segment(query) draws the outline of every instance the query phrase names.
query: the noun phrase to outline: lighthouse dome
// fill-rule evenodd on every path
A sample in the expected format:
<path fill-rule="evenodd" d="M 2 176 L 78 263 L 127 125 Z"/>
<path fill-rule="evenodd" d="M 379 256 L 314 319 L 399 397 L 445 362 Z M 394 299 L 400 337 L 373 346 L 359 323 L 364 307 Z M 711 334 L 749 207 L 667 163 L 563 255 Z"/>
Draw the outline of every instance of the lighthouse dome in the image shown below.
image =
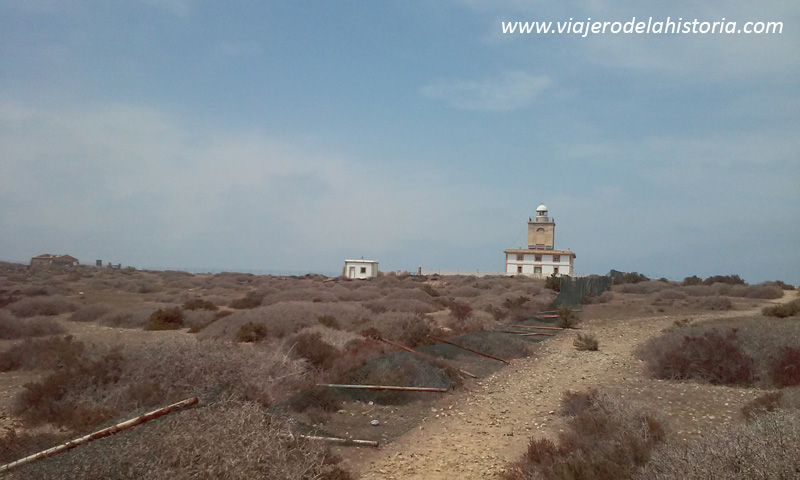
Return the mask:
<path fill-rule="evenodd" d="M 537 212 L 545 212 L 549 209 L 543 204 L 540 204 L 536 209 Z"/>

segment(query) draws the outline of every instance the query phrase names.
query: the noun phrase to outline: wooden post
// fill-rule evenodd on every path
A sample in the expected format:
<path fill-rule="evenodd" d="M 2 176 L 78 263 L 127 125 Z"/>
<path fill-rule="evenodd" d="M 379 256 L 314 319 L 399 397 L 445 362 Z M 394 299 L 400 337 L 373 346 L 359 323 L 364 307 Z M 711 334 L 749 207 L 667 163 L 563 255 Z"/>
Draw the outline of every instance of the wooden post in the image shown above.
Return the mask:
<path fill-rule="evenodd" d="M 381 338 L 381 341 L 387 343 L 396 347 L 425 358 L 439 362 L 462 373 L 463 374 L 473 378 L 477 378 L 477 376 L 473 374 L 448 363 L 443 360 L 414 350 L 410 348 L 386 339 Z"/>
<path fill-rule="evenodd" d="M 380 446 L 379 442 L 375 441 L 361 440 L 351 439 L 332 437 L 328 437 L 305 435 L 295 435 L 299 438 L 311 441 L 322 441 L 332 443 L 336 443 L 344 445 L 354 445 L 358 446 L 360 445 L 376 447 Z"/>
<path fill-rule="evenodd" d="M 444 393 L 448 392 L 448 389 L 431 387 L 415 387 L 393 386 L 369 385 L 358 385 L 336 384 L 326 384 L 322 383 L 316 385 L 318 386 L 336 388 L 370 390 L 382 390 L 403 391 L 426 392 L 433 392 Z"/>
<path fill-rule="evenodd" d="M 495 356 L 478 351 L 462 345 L 457 344 L 453 342 L 430 335 L 427 336 L 434 340 L 455 346 L 456 347 L 469 351 L 476 354 L 480 355 L 502 362 L 506 364 L 510 364 L 510 362 Z"/>
<path fill-rule="evenodd" d="M 49 449 L 4 465 L 0 466 L 0 473 L 6 472 L 12 469 L 47 457 L 59 454 L 71 449 L 98 439 L 113 435 L 121 431 L 126 430 L 160 417 L 168 414 L 185 407 L 196 404 L 199 402 L 197 397 L 190 398 L 170 405 L 129 420 L 76 439 L 53 448 Z"/>

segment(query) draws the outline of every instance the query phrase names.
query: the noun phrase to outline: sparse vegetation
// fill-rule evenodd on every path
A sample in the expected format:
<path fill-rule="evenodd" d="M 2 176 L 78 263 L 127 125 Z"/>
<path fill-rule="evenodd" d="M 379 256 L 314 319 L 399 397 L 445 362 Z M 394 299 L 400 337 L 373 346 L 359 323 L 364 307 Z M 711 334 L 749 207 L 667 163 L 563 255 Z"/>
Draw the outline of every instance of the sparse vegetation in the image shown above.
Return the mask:
<path fill-rule="evenodd" d="M 38 317 L 24 319 L 18 318 L 12 314 L 4 310 L 0 310 L 0 338 L 5 340 L 44 336 L 65 333 L 64 328 L 49 318 L 36 318 Z"/>
<path fill-rule="evenodd" d="M 780 318 L 785 318 L 795 316 L 800 312 L 800 298 L 784 304 L 780 304 L 762 308 L 762 315 Z"/>
<path fill-rule="evenodd" d="M 577 393 L 567 392 L 562 403 L 561 415 L 566 418 L 565 428 L 559 435 L 558 444 L 546 439 L 532 439 L 522 459 L 512 464 L 503 477 L 508 480 L 523 480 L 543 478 L 552 479 L 589 479 L 612 478 L 617 479 L 630 478 L 637 468 L 647 463 L 654 448 L 664 442 L 666 434 L 660 420 L 651 412 L 640 406 L 627 403 L 609 395 L 591 390 Z"/>
<path fill-rule="evenodd" d="M 268 337 L 268 330 L 265 324 L 249 322 L 239 327 L 235 337 L 237 342 L 243 342 L 250 343 L 259 342 Z"/>
<path fill-rule="evenodd" d="M 172 330 L 181 329 L 183 322 L 183 314 L 179 308 L 173 308 L 171 309 L 159 309 L 151 314 L 148 323 L 144 326 L 145 330 Z"/>
<path fill-rule="evenodd" d="M 574 339 L 573 344 L 577 350 L 582 351 L 597 351 L 599 347 L 599 342 L 595 336 L 589 333 L 578 333 Z"/>
<path fill-rule="evenodd" d="M 723 330 L 715 328 L 690 334 L 683 334 L 681 329 L 653 339 L 639 349 L 639 357 L 643 359 L 647 368 L 655 378 L 674 379 L 702 379 L 713 384 L 736 385 L 750 385 L 754 381 L 755 369 L 755 360 L 743 351 L 739 341 L 738 330 L 732 328 Z"/>
<path fill-rule="evenodd" d="M 556 312 L 558 315 L 558 326 L 562 328 L 574 328 L 578 325 L 579 319 L 572 309 L 569 305 L 561 305 L 557 308 Z"/>

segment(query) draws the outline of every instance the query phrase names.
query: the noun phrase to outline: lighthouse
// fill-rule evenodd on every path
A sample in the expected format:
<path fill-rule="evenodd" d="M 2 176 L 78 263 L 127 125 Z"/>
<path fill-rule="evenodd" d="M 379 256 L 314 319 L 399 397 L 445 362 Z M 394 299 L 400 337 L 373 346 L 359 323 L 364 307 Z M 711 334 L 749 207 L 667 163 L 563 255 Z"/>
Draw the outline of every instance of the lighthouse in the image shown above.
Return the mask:
<path fill-rule="evenodd" d="M 547 205 L 541 204 L 536 208 L 534 217 L 528 217 L 527 248 L 508 249 L 504 251 L 505 259 L 505 274 L 510 275 L 522 275 L 540 277 L 546 277 L 552 275 L 574 275 L 574 261 L 577 255 L 569 250 L 556 250 L 555 245 L 555 220 L 549 216 Z"/>

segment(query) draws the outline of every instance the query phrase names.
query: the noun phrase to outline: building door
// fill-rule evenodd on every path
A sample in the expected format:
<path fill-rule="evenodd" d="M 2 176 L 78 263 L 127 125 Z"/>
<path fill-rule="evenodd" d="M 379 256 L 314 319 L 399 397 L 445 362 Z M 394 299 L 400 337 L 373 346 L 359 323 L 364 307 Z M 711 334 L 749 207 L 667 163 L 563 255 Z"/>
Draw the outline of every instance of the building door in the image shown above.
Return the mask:
<path fill-rule="evenodd" d="M 349 272 L 348 277 L 351 278 L 356 278 L 355 268 L 354 266 L 350 266 L 349 268 Z"/>

